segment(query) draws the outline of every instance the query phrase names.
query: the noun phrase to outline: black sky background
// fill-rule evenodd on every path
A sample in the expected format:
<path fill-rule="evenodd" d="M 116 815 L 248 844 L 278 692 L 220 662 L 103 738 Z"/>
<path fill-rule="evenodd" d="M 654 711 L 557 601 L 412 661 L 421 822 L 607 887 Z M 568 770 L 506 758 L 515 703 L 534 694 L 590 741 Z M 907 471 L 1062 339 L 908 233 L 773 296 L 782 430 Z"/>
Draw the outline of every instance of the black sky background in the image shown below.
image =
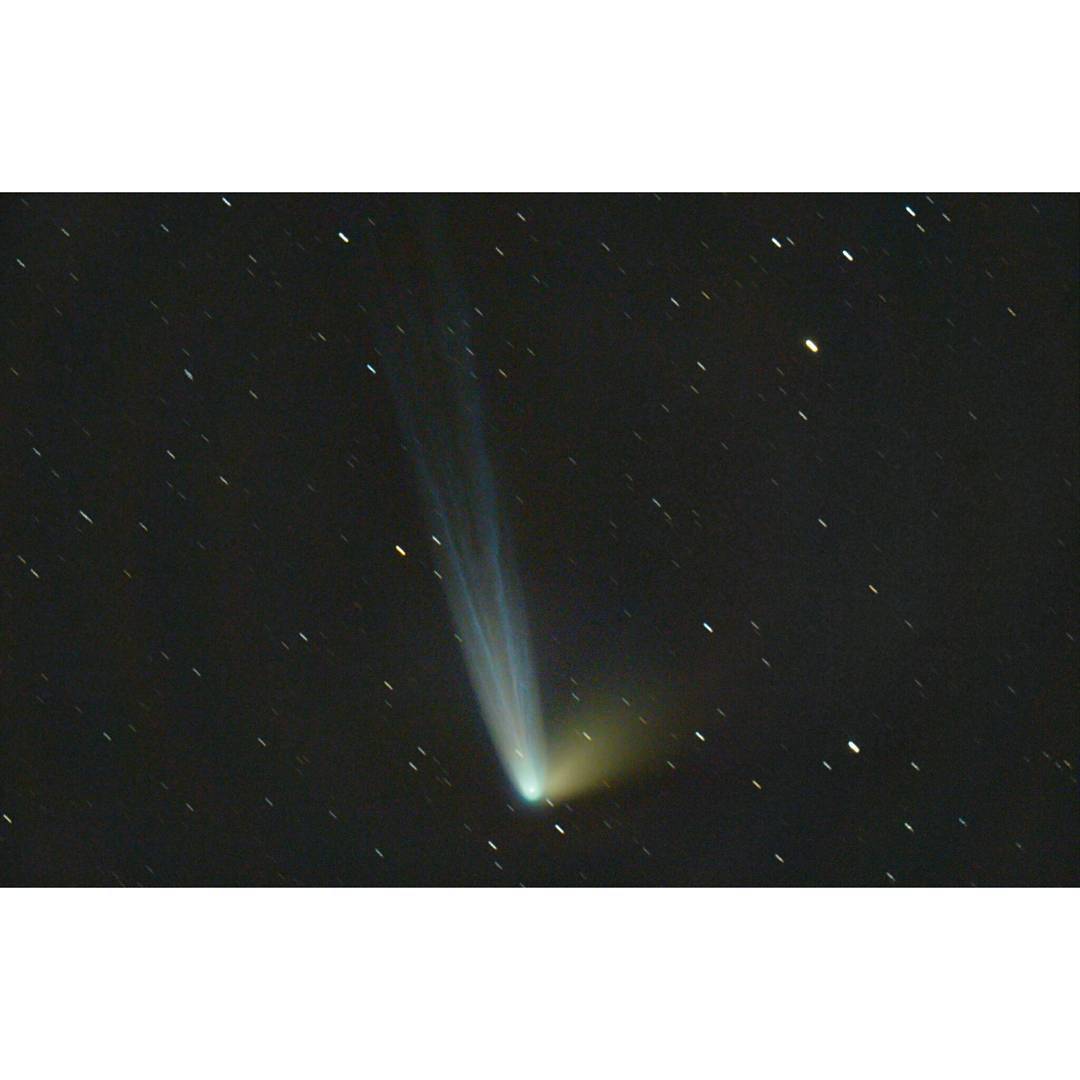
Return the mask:
<path fill-rule="evenodd" d="M 445 200 L 446 239 L 468 298 L 497 474 L 525 580 L 545 704 L 556 715 L 577 695 L 645 716 L 662 744 L 635 780 L 551 808 L 516 803 L 486 741 L 434 569 L 435 555 L 376 349 L 389 288 L 376 253 L 411 259 L 412 200 L 386 196 L 7 196 L 2 211 L 4 510 L 0 524 L 0 881 L 9 884 L 1004 885 L 1076 883 L 1077 202 L 1074 196 L 458 196 Z"/>

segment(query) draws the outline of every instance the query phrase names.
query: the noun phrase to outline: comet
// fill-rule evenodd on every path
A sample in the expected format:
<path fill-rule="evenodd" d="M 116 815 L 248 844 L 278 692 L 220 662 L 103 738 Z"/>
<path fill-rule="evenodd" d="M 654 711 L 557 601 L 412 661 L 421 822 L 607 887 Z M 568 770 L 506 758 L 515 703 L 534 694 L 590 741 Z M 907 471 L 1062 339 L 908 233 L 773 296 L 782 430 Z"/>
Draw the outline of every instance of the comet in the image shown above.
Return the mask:
<path fill-rule="evenodd" d="M 472 347 L 474 325 L 481 312 L 466 304 L 449 259 L 438 244 L 441 231 L 428 214 L 417 231 L 400 238 L 393 263 L 379 250 L 388 306 L 382 313 L 379 345 L 380 369 L 386 374 L 427 515 L 440 579 L 482 721 L 503 771 L 523 802 L 551 805 L 609 788 L 643 769 L 658 754 L 662 725 L 630 709 L 626 696 L 597 692 L 573 713 L 561 708 L 544 718 L 522 582 L 512 544 L 513 523 L 499 497 L 493 460 L 485 434 L 486 420 L 482 391 L 489 368 Z M 404 547 L 396 546 L 397 556 L 407 557 Z"/>
<path fill-rule="evenodd" d="M 484 428 L 479 361 L 471 346 L 472 316 L 453 287 L 443 259 L 432 258 L 427 278 L 418 286 L 395 282 L 398 320 L 382 337 L 383 361 L 433 533 L 444 591 L 479 710 L 501 766 L 522 800 L 538 802 L 546 793 L 547 759 L 539 689 L 521 581 L 513 551 L 510 530 L 499 500 Z"/>

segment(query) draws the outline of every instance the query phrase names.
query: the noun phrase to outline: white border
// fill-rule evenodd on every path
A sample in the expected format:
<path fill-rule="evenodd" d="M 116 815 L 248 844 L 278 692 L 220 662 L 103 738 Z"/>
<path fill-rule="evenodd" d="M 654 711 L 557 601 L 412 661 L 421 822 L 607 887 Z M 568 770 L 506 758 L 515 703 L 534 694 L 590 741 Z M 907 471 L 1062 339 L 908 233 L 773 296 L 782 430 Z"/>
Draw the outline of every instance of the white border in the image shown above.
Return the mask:
<path fill-rule="evenodd" d="M 763 3 L 752 7 L 682 2 L 663 5 L 559 0 L 525 6 L 500 2 L 279 5 L 197 1 L 165 8 L 107 1 L 14 6 L 4 18 L 5 177 L 7 190 L 901 190 L 1076 190 L 1078 171 L 1073 116 L 1073 31 L 1065 4 L 1036 0 L 1021 7 L 918 1 L 898 7 L 856 3 Z"/>
<path fill-rule="evenodd" d="M 0 894 L 5 934 L 4 1074 L 14 1077 L 403 1077 L 592 1077 L 807 1076 L 896 1078 L 1057 1076 L 1068 1071 L 1075 1025 L 1073 897 L 1068 890 L 452 890 L 8 890 Z"/>

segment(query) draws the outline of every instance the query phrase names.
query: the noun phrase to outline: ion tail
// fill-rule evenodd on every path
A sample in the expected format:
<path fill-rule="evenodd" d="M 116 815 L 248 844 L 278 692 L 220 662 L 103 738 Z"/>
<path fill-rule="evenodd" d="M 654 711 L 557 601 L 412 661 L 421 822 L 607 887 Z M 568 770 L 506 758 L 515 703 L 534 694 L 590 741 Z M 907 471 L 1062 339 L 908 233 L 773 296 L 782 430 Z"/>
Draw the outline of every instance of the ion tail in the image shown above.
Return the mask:
<path fill-rule="evenodd" d="M 483 719 L 503 768 L 519 793 L 528 800 L 540 799 L 545 787 L 546 758 L 537 679 L 523 597 L 508 531 L 501 514 L 493 471 L 485 437 L 479 362 L 470 345 L 471 320 L 438 241 L 439 231 L 432 213 L 425 211 L 410 258 L 393 264 L 383 251 L 380 257 L 389 304 L 380 333 L 380 350 L 402 430 L 411 453 L 434 536 L 438 543 L 444 589 Z"/>

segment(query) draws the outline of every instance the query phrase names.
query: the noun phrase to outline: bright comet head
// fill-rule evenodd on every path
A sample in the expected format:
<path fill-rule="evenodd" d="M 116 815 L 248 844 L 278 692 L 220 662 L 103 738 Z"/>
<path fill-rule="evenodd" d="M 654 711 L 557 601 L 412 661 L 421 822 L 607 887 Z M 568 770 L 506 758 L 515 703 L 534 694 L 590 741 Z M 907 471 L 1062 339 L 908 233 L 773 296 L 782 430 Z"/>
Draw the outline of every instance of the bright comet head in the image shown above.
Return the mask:
<path fill-rule="evenodd" d="M 541 796 L 542 792 L 538 783 L 530 780 L 524 783 L 521 790 L 522 795 L 529 801 L 537 801 Z"/>
<path fill-rule="evenodd" d="M 532 762 L 518 759 L 510 768 L 511 777 L 516 788 L 523 799 L 530 802 L 535 802 L 540 800 L 544 792 L 544 786 L 539 768 Z"/>

